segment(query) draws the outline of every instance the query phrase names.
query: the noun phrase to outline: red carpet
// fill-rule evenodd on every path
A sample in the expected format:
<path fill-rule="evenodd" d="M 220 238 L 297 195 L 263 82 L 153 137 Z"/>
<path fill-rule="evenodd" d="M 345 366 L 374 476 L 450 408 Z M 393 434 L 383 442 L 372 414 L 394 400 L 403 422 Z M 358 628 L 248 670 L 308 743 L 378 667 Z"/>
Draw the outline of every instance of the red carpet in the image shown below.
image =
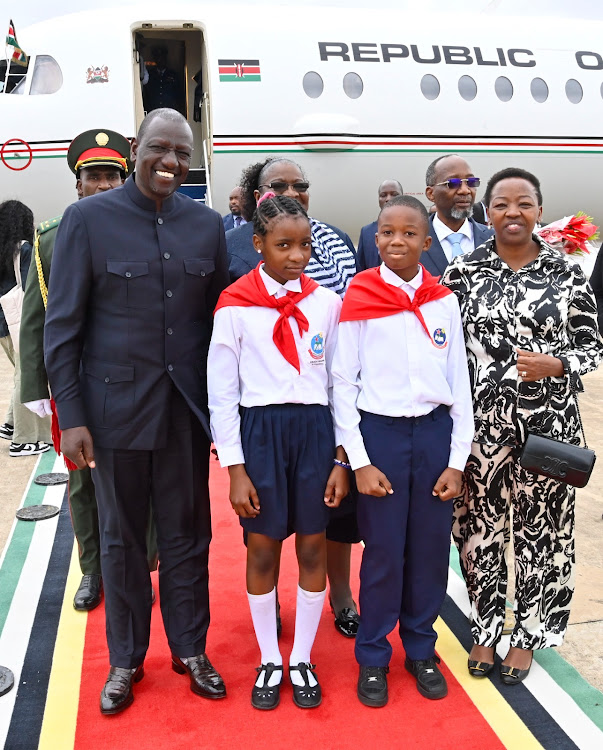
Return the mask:
<path fill-rule="evenodd" d="M 135 703 L 122 714 L 106 718 L 99 714 L 99 695 L 109 668 L 103 606 L 89 614 L 87 628 L 75 748 L 79 750 L 107 750 L 125 747 L 137 750 L 172 750 L 176 748 L 267 748 L 337 748 L 355 746 L 362 748 L 457 748 L 464 745 L 490 750 L 504 747 L 444 664 L 450 695 L 442 701 L 430 701 L 417 694 L 413 679 L 403 668 L 404 654 L 397 635 L 391 636 L 394 651 L 389 678 L 390 703 L 380 710 L 363 707 L 356 698 L 357 667 L 353 652 L 353 643 L 336 632 L 330 612 L 326 606 L 312 654 L 323 689 L 323 704 L 317 709 L 304 711 L 293 705 L 291 689 L 286 678 L 279 708 L 270 712 L 259 712 L 250 706 L 250 693 L 259 659 L 245 592 L 245 555 L 239 523 L 228 502 L 228 475 L 212 460 L 211 484 L 214 540 L 210 552 L 211 622 L 207 653 L 225 681 L 229 697 L 216 703 L 195 696 L 188 687 L 188 677 L 173 673 L 158 604 L 153 607 L 151 642 L 145 665 L 145 677 L 135 688 Z M 292 646 L 297 571 L 291 539 L 284 546 L 279 592 L 283 621 L 282 653 L 285 664 Z M 358 544 L 354 550 L 352 580 L 357 586 L 361 549 Z"/>

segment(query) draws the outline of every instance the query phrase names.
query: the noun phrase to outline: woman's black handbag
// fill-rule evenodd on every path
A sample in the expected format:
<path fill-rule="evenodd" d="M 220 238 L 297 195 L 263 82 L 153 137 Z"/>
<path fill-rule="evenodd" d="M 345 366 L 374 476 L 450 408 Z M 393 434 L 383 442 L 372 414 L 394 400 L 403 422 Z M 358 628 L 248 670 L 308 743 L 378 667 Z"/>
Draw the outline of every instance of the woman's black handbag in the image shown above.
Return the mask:
<path fill-rule="evenodd" d="M 594 451 L 588 448 L 580 413 L 577 398 L 574 394 L 579 422 L 584 442 L 584 447 L 560 441 L 533 433 L 529 433 L 520 455 L 520 465 L 530 472 L 548 477 L 575 487 L 585 487 L 589 480 L 596 460 L 596 455 Z"/>

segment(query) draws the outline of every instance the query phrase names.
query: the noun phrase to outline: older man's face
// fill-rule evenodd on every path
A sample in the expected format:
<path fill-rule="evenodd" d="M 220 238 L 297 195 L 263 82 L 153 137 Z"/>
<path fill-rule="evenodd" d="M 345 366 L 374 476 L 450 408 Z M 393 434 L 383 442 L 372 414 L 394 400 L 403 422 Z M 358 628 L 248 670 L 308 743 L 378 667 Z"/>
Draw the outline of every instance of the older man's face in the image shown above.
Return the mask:
<path fill-rule="evenodd" d="M 438 214 L 443 220 L 447 219 L 457 221 L 463 220 L 469 217 L 476 197 L 476 188 L 469 188 L 466 181 L 461 182 L 460 186 L 456 188 L 449 187 L 445 184 L 439 184 L 454 178 L 464 180 L 475 176 L 467 162 L 463 158 L 456 156 L 451 156 L 440 160 L 436 165 L 435 178 L 435 185 L 427 187 L 425 192 L 428 199 L 434 203 Z"/>

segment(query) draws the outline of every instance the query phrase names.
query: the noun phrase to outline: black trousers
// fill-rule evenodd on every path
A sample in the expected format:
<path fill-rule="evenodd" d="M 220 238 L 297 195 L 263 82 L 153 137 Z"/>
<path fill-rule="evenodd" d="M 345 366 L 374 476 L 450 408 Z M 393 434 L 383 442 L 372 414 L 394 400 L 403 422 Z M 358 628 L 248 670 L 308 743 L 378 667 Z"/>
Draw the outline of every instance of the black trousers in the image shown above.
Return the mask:
<path fill-rule="evenodd" d="M 208 481 L 210 443 L 200 424 L 181 396 L 174 390 L 172 395 L 171 418 L 167 447 L 156 450 L 115 450 L 95 447 L 96 468 L 92 472 L 97 497 L 101 545 L 101 564 L 105 595 L 106 627 L 111 666 L 137 668 L 144 660 L 149 643 L 151 608 L 151 591 L 147 558 L 146 534 L 150 500 L 156 527 L 159 558 L 159 578 L 161 611 L 171 652 L 182 658 L 204 653 L 209 619 L 208 556 L 211 533 Z"/>

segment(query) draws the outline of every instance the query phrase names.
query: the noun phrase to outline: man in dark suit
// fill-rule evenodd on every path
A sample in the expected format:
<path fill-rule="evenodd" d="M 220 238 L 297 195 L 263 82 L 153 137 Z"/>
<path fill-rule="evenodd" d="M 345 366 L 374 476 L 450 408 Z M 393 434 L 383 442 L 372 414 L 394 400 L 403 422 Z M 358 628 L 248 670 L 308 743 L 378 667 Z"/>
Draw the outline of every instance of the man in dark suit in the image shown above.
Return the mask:
<path fill-rule="evenodd" d="M 377 220 L 371 223 L 362 227 L 358 244 L 357 255 L 357 270 L 358 272 L 380 265 L 381 261 L 378 252 L 375 240 L 375 236 L 377 231 Z M 398 180 L 385 180 L 379 185 L 378 192 L 379 209 L 381 210 L 390 199 L 403 194 L 402 186 Z"/>
<path fill-rule="evenodd" d="M 207 698 L 222 698 L 226 693 L 222 680 L 204 653 L 209 622 L 208 553 L 211 534 L 208 485 L 210 440 L 207 411 L 206 362 L 215 304 L 228 279 L 224 231 L 220 214 L 176 192 L 188 174 L 193 144 L 192 131 L 184 118 L 174 110 L 157 109 L 145 118 L 130 152 L 137 172 L 120 187 L 69 206 L 58 229 L 51 270 L 45 333 L 46 366 L 62 432 L 61 450 L 80 468 L 90 466 L 97 494 L 108 641 L 111 669 L 101 695 L 101 713 L 114 714 L 132 704 L 132 684 L 141 679 L 149 639 L 151 600 L 145 538 L 149 498 L 152 502 L 160 561 L 160 604 L 175 672 L 189 674 L 192 691 Z"/>
<path fill-rule="evenodd" d="M 430 218 L 430 234 L 432 241 L 429 250 L 422 253 L 420 262 L 432 275 L 440 276 L 454 257 L 473 250 L 494 234 L 492 230 L 476 222 L 471 216 L 472 210 L 480 180 L 474 175 L 465 159 L 455 153 L 439 157 L 430 164 L 426 173 L 426 196 L 436 206 L 436 212 Z"/>
<path fill-rule="evenodd" d="M 225 231 L 240 227 L 241 226 L 246 223 L 246 219 L 242 216 L 241 205 L 241 188 L 238 186 L 234 187 L 229 196 L 229 213 L 222 217 Z"/>

